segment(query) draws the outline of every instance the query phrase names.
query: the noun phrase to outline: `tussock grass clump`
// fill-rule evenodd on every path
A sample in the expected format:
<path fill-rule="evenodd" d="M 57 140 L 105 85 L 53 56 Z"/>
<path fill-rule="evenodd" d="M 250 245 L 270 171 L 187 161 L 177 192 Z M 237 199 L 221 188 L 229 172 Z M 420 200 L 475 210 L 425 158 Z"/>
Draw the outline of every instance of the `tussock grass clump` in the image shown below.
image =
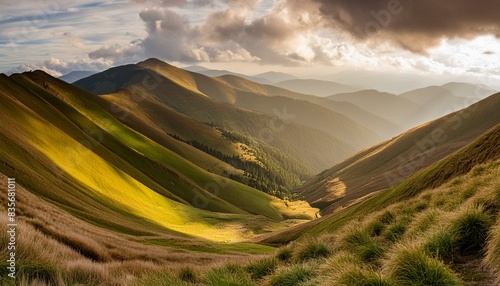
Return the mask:
<path fill-rule="evenodd" d="M 35 281 L 41 285 L 57 285 L 61 283 L 62 279 L 61 273 L 57 269 L 53 267 L 44 265 L 36 264 L 16 264 L 17 270 L 16 276 L 20 277 L 24 277 L 28 281 Z"/>
<path fill-rule="evenodd" d="M 411 235 L 419 235 L 427 231 L 441 221 L 442 216 L 444 213 L 437 209 L 429 209 L 425 211 L 415 216 L 415 217 L 409 226 L 407 233 Z"/>
<path fill-rule="evenodd" d="M 438 260 L 428 257 L 424 252 L 413 246 L 401 245 L 390 255 L 384 267 L 385 270 L 397 285 L 436 285 L 448 286 L 461 285 L 460 281 L 448 267 Z"/>
<path fill-rule="evenodd" d="M 384 237 L 389 240 L 394 242 L 400 239 L 406 231 L 407 227 L 405 223 L 398 221 L 399 222 L 395 222 L 388 226 L 387 230 L 384 233 Z"/>
<path fill-rule="evenodd" d="M 380 274 L 372 270 L 365 270 L 358 267 L 353 267 L 351 266 L 343 270 L 330 280 L 331 282 L 327 285 L 341 285 L 350 286 L 354 285 L 359 286 L 395 286 L 395 284 L 388 280 L 383 278 Z"/>
<path fill-rule="evenodd" d="M 369 235 L 367 231 L 363 230 L 353 229 L 344 237 L 343 242 L 345 244 L 345 248 L 357 254 L 362 259 L 367 262 L 371 262 L 379 258 L 383 255 L 384 251 L 377 240 Z"/>
<path fill-rule="evenodd" d="M 66 271 L 65 276 L 69 278 L 71 281 L 70 285 L 98 285 L 103 284 L 107 279 L 109 274 L 108 274 L 103 266 L 92 262 L 87 260 L 80 260 L 78 261 L 73 261 L 68 263 L 66 267 Z"/>
<path fill-rule="evenodd" d="M 272 257 L 270 258 L 266 258 L 260 259 L 250 264 L 246 267 L 246 271 L 250 274 L 253 280 L 257 280 L 262 278 L 273 273 L 277 267 L 278 266 L 278 262 L 276 258 Z"/>
<path fill-rule="evenodd" d="M 364 262 L 358 256 L 346 251 L 341 251 L 330 257 L 321 268 L 321 275 L 318 280 L 325 282 L 320 285 L 364 285 L 368 286 L 385 285 L 393 285 L 392 283 L 382 278 L 380 274 L 369 268 L 365 269 Z"/>
<path fill-rule="evenodd" d="M 197 273 L 190 267 L 182 267 L 178 272 L 178 278 L 183 281 L 192 283 L 196 283 L 199 282 L 199 277 Z"/>
<path fill-rule="evenodd" d="M 316 239 L 317 240 L 312 240 L 305 243 L 305 244 L 298 247 L 296 255 L 296 259 L 300 262 L 304 262 L 309 260 L 323 258 L 328 257 L 331 253 L 330 249 L 326 242 Z"/>
<path fill-rule="evenodd" d="M 293 250 L 289 247 L 284 247 L 280 249 L 279 249 L 276 254 L 276 257 L 279 261 L 288 262 L 292 259 L 293 255 Z"/>
<path fill-rule="evenodd" d="M 383 232 L 385 228 L 385 224 L 383 223 L 379 220 L 375 220 L 371 222 L 366 226 L 366 230 L 367 229 L 369 235 L 372 236 L 380 236 Z"/>
<path fill-rule="evenodd" d="M 497 283 L 500 284 L 500 220 L 495 227 L 490 230 L 489 236 L 487 244 L 487 248 L 485 260 L 486 264 L 495 272 L 496 280 Z"/>
<path fill-rule="evenodd" d="M 397 216 L 396 215 L 394 212 L 387 210 L 389 211 L 386 211 L 377 218 L 381 223 L 385 224 L 389 224 L 395 221 Z"/>
<path fill-rule="evenodd" d="M 444 261 L 452 261 L 454 257 L 458 251 L 457 239 L 453 233 L 451 233 L 447 230 L 440 230 L 429 235 L 429 236 L 424 243 L 423 246 L 424 251 L 430 256 Z"/>
<path fill-rule="evenodd" d="M 489 229 L 492 224 L 492 220 L 490 216 L 484 212 L 483 207 L 472 207 L 468 208 L 460 214 L 452 221 L 451 228 L 451 232 L 456 236 L 459 249 L 459 251 L 463 254 L 475 253 L 483 249 L 487 238 Z"/>
<path fill-rule="evenodd" d="M 269 277 L 268 282 L 264 285 L 271 286 L 297 286 L 306 281 L 316 276 L 315 269 L 312 265 L 306 264 L 296 264 L 288 266 L 277 269 L 275 273 Z"/>
<path fill-rule="evenodd" d="M 238 265 L 232 264 L 228 264 L 220 267 L 213 268 L 207 272 L 204 278 L 203 285 L 214 286 L 253 286 L 255 285 L 252 281 L 249 274 L 246 272 L 244 267 Z"/>
<path fill-rule="evenodd" d="M 164 286 L 190 286 L 193 284 L 183 281 L 174 275 L 170 273 L 166 272 L 154 272 L 141 279 L 135 281 L 130 285 L 135 286 L 147 285 Z"/>
<path fill-rule="evenodd" d="M 361 258 L 354 254 L 346 251 L 341 251 L 328 258 L 321 268 L 321 274 L 328 276 L 334 276 L 345 268 L 362 266 L 364 263 Z"/>

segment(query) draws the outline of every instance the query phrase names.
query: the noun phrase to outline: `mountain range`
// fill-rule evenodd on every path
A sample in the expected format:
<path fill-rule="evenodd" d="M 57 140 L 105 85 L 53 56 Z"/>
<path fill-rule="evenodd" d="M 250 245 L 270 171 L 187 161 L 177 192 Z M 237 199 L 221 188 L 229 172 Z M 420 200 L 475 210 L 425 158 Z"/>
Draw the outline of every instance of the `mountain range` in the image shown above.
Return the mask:
<path fill-rule="evenodd" d="M 493 285 L 500 281 L 500 227 L 498 223 L 500 152 L 500 94 L 485 86 L 455 82 L 396 94 L 326 81 L 301 80 L 275 71 L 250 77 L 225 71 L 214 71 L 195 66 L 182 69 L 153 58 L 139 63 L 114 67 L 99 73 L 57 79 L 42 71 L 0 76 L 0 180 L 15 177 L 18 230 L 17 273 L 25 284 L 58 285 L 363 285 L 420 285 L 425 278 L 428 285 Z M 7 228 L 7 196 L 1 196 L 2 242 L 5 247 Z M 5 274 L 8 265 L 3 260 L 1 284 L 11 285 Z"/>

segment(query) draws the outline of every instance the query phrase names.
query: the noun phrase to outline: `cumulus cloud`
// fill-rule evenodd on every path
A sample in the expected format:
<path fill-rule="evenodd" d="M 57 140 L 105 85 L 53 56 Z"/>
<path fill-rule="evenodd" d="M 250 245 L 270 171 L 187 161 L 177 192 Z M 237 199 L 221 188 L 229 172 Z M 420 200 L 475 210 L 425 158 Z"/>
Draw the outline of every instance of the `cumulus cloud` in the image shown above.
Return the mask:
<path fill-rule="evenodd" d="M 114 25 L 129 23 L 130 15 L 137 16 L 138 25 L 124 27 L 135 34 L 122 37 L 113 32 L 102 33 L 81 29 L 77 32 L 63 29 L 66 43 L 81 54 L 85 51 L 88 63 L 112 63 L 116 65 L 140 61 L 148 57 L 156 57 L 169 61 L 186 63 L 201 62 L 258 62 L 264 64 L 297 65 L 309 65 L 320 63 L 338 66 L 376 69 L 387 66 L 404 69 L 431 70 L 437 72 L 450 72 L 472 71 L 467 66 L 477 67 L 485 60 L 490 62 L 500 54 L 498 47 L 499 23 L 494 12 L 500 10 L 500 2 L 496 0 L 485 0 L 480 3 L 472 3 L 468 0 L 443 0 L 439 1 L 423 0 L 271 0 L 129 0 L 139 5 L 128 5 L 127 12 Z M 464 43 L 484 34 L 493 34 L 492 39 L 467 48 Z M 64 73 L 64 65 L 43 62 L 40 67 L 55 72 Z M 448 56 L 455 46 L 462 45 L 464 50 L 454 51 L 459 57 Z M 464 42 L 447 44 L 447 39 L 464 38 Z M 474 51 L 476 61 L 462 60 Z M 433 47 L 445 45 L 445 49 L 436 51 Z M 112 25 L 104 30 L 118 29 Z M 89 8 L 88 18 L 94 15 Z M 397 44 L 403 49 L 394 49 Z M 488 69 L 497 67 L 488 65 Z M 65 19 L 61 13 L 61 21 Z M 51 49 L 49 55 L 54 55 Z M 141 38 L 130 42 L 134 38 Z"/>
<path fill-rule="evenodd" d="M 106 60 L 111 61 L 117 64 L 129 63 L 137 61 L 143 58 L 143 52 L 140 41 L 134 41 L 125 46 L 117 44 L 109 45 L 105 45 L 98 49 L 89 53 L 89 58 L 93 60 Z"/>
<path fill-rule="evenodd" d="M 339 28 L 347 31 L 357 39 L 369 39 L 376 38 L 380 40 L 387 40 L 399 44 L 404 48 L 414 52 L 423 53 L 430 47 L 437 46 L 443 39 L 456 37 L 470 39 L 479 35 L 490 34 L 500 36 L 500 23 L 498 19 L 498 11 L 500 11 L 500 0 L 485 0 L 478 2 L 467 0 L 420 0 L 416 1 L 410 0 L 352 0 L 348 1 L 340 0 L 312 0 L 320 5 L 319 11 L 332 28 Z"/>
<path fill-rule="evenodd" d="M 191 62 L 232 61 L 257 61 L 274 64 L 294 64 L 311 63 L 317 60 L 324 61 L 330 52 L 325 49 L 331 47 L 331 40 L 320 38 L 314 35 L 317 30 L 322 27 L 321 19 L 313 8 L 320 5 L 297 0 L 284 0 L 276 1 L 271 9 L 258 17 L 254 17 L 254 12 L 261 1 L 257 0 L 223 0 L 217 2 L 220 6 L 206 15 L 201 23 L 194 23 L 189 18 L 169 8 L 173 5 L 181 5 L 201 3 L 209 3 L 209 1 L 175 1 L 145 0 L 146 1 L 161 2 L 162 6 L 141 10 L 140 17 L 146 28 L 148 35 L 136 46 L 142 48 L 145 56 L 150 57 L 159 57 L 170 61 Z M 102 48 L 98 53 L 90 53 L 91 58 L 96 58 L 96 54 L 103 58 L 114 59 L 113 49 Z M 114 47 L 117 54 L 123 53 L 125 47 Z M 209 5 L 215 5 L 217 1 L 212 1 Z"/>
<path fill-rule="evenodd" d="M 78 59 L 66 61 L 56 58 L 51 58 L 42 62 L 30 64 L 23 64 L 13 68 L 9 70 L 8 74 L 17 73 L 33 70 L 42 70 L 54 76 L 58 77 L 68 73 L 72 71 L 101 71 L 111 67 L 113 64 L 113 62 L 106 60 L 94 60 L 90 61 L 81 59 Z"/>

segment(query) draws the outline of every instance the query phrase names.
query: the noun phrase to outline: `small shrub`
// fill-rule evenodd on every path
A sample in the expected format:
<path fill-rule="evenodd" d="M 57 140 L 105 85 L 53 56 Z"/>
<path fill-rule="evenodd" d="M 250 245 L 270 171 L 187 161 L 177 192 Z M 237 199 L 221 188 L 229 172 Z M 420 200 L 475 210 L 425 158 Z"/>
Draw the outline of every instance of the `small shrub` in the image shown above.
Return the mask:
<path fill-rule="evenodd" d="M 293 264 L 295 265 L 288 266 L 277 270 L 269 279 L 267 285 L 270 286 L 297 286 L 306 281 L 314 277 L 316 274 L 312 266 L 307 265 L 303 264 Z"/>
<path fill-rule="evenodd" d="M 256 261 L 247 266 L 246 269 L 247 272 L 250 273 L 252 279 L 257 280 L 262 278 L 273 273 L 277 267 L 278 263 L 276 258 L 265 258 Z"/>
<path fill-rule="evenodd" d="M 199 280 L 199 278 L 197 274 L 192 268 L 188 267 L 184 267 L 180 269 L 178 273 L 178 278 L 183 281 L 193 283 L 197 283 Z"/>
<path fill-rule="evenodd" d="M 290 261 L 293 255 L 293 253 L 292 249 L 288 247 L 284 247 L 284 248 L 279 249 L 276 255 L 276 258 L 281 261 L 286 262 Z"/>
<path fill-rule="evenodd" d="M 446 261 L 452 261 L 458 250 L 456 237 L 451 233 L 446 230 L 440 230 L 440 231 L 433 233 L 426 241 L 423 246 L 424 250 L 429 256 Z"/>
<path fill-rule="evenodd" d="M 298 249 L 297 258 L 297 260 L 303 262 L 309 260 L 327 257 L 328 256 L 330 255 L 330 251 L 328 247 L 325 242 L 319 241 L 311 241 L 306 244 Z"/>
<path fill-rule="evenodd" d="M 488 231 L 492 224 L 491 218 L 484 212 L 482 208 L 469 208 L 455 219 L 452 223 L 451 228 L 451 232 L 456 236 L 459 249 L 462 254 L 467 254 L 479 252 L 484 247 L 488 233 Z"/>
<path fill-rule="evenodd" d="M 206 275 L 204 281 L 206 285 L 213 286 L 253 286 L 255 285 L 252 281 L 249 275 L 243 267 L 237 265 L 229 264 L 222 267 L 212 268 Z"/>
<path fill-rule="evenodd" d="M 435 259 L 430 258 L 423 252 L 414 247 L 408 246 L 401 246 L 392 254 L 385 267 L 391 278 L 395 281 L 397 285 L 423 285 L 450 286 L 461 285 L 459 279 L 443 263 Z"/>

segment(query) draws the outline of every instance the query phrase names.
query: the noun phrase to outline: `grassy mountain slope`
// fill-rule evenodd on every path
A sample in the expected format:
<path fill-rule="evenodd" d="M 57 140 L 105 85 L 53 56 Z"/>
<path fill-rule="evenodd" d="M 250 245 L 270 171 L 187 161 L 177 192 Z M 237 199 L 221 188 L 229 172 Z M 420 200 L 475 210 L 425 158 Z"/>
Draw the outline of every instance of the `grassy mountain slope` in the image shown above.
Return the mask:
<path fill-rule="evenodd" d="M 211 77 L 217 77 L 227 75 L 232 75 L 245 78 L 252 81 L 264 84 L 271 84 L 271 81 L 267 80 L 267 79 L 254 76 L 249 76 L 244 74 L 232 72 L 227 70 L 217 70 L 209 69 L 199 66 L 189 66 L 187 67 L 183 67 L 182 69 L 193 72 L 205 75 Z"/>
<path fill-rule="evenodd" d="M 297 105 L 291 98 L 284 102 L 280 101 L 275 103 L 278 114 L 269 106 L 261 103 L 258 107 L 272 113 L 266 115 L 234 107 L 219 101 L 236 102 L 237 95 L 245 99 L 249 97 L 261 101 L 270 101 L 267 97 L 257 94 L 251 94 L 215 80 L 199 74 L 186 72 L 157 60 L 152 59 L 141 63 L 137 66 L 126 66 L 109 70 L 78 82 L 76 84 L 98 93 L 103 90 L 96 89 L 96 84 L 103 85 L 110 79 L 116 78 L 119 82 L 114 90 L 108 90 L 104 93 L 112 92 L 126 86 L 126 90 L 122 90 L 113 95 L 108 95 L 104 98 L 112 101 L 131 93 L 160 104 L 167 105 L 172 109 L 196 120 L 232 132 L 248 137 L 259 145 L 263 144 L 277 149 L 293 160 L 299 161 L 308 168 L 317 171 L 328 166 L 328 162 L 339 161 L 353 152 L 353 148 L 332 134 L 334 129 L 324 124 L 319 127 L 328 128 L 329 132 L 315 128 L 309 128 L 291 120 L 284 104 Z M 331 119 L 337 118 L 349 123 L 352 128 L 341 128 L 347 132 L 343 138 L 351 138 L 353 142 L 358 141 L 348 135 L 355 133 L 355 138 L 364 139 L 375 136 L 363 129 L 359 129 L 355 123 L 346 118 L 329 113 L 327 109 L 321 109 L 322 113 L 327 115 Z M 304 123 L 312 124 L 306 116 L 300 116 Z M 144 108 L 139 101 L 135 110 L 140 110 Z M 314 116 L 316 121 L 322 117 Z M 314 142 L 306 138 L 315 138 Z M 147 64 L 148 69 L 144 68 Z"/>
<path fill-rule="evenodd" d="M 405 129 L 416 125 L 414 118 L 418 115 L 420 105 L 408 99 L 392 94 L 384 92 L 380 92 L 375 90 L 363 90 L 358 92 L 336 94 L 326 97 L 329 99 L 337 101 L 345 101 L 356 105 L 365 110 L 392 122 L 396 122 L 403 126 Z M 426 121 L 420 121 L 416 124 L 420 124 Z"/>
<path fill-rule="evenodd" d="M 288 74 L 280 72 L 269 71 L 271 72 L 266 72 L 259 74 L 255 75 L 255 77 L 260 78 L 262 78 L 268 80 L 273 83 L 282 82 L 282 81 L 298 79 L 295 76 Z"/>
<path fill-rule="evenodd" d="M 42 72 L 14 75 L 12 79 L 2 76 L 2 172 L 14 171 L 20 183 L 33 193 L 63 208 L 78 217 L 97 225 L 115 230 L 127 232 L 129 228 L 128 220 L 147 226 L 153 230 L 162 229 L 171 233 L 181 233 L 218 240 L 236 239 L 247 231 L 234 229 L 236 225 L 252 217 L 249 213 L 262 215 L 280 221 L 282 214 L 293 217 L 293 212 L 278 200 L 249 187 L 207 172 L 144 136 L 124 126 L 88 98 L 86 92 L 55 79 Z M 228 232 L 219 232 L 227 226 Z M 228 214 L 215 213 L 211 211 L 223 212 Z"/>
<path fill-rule="evenodd" d="M 346 225 L 351 221 L 368 216 L 372 213 L 385 210 L 392 204 L 399 203 L 403 205 L 409 200 L 421 195 L 426 190 L 431 190 L 447 184 L 453 186 L 453 181 L 463 182 L 465 180 L 457 178 L 466 174 L 479 165 L 497 162 L 491 165 L 492 170 L 498 169 L 500 156 L 500 125 L 497 125 L 478 137 L 467 145 L 444 158 L 414 173 L 404 180 L 368 198 L 332 214 L 324 216 L 320 219 L 272 234 L 262 236 L 258 241 L 269 243 L 282 243 L 292 241 L 303 235 L 316 235 L 326 232 L 333 232 Z M 439 198 L 439 192 L 435 193 Z M 447 198 L 442 198 L 445 202 Z"/>
<path fill-rule="evenodd" d="M 280 234 L 282 241 L 296 239 L 300 233 L 304 236 L 275 252 L 276 263 L 269 270 L 269 263 L 260 262 L 261 273 L 267 273 L 262 281 L 286 281 L 287 277 L 298 276 L 306 271 L 301 281 L 315 285 L 497 285 L 500 280 L 498 259 L 500 259 L 499 245 L 500 232 L 498 227 L 500 203 L 500 124 L 464 148 L 439 162 L 415 174 L 401 183 L 359 204 L 309 224 L 309 228 L 294 228 Z"/>
<path fill-rule="evenodd" d="M 375 133 L 382 138 L 389 138 L 403 131 L 402 127 L 390 121 L 368 112 L 348 102 L 343 102 L 333 101 L 326 98 L 295 92 L 282 88 L 271 85 L 266 85 L 260 84 L 235 76 L 226 75 L 217 78 L 218 80 L 242 90 L 260 94 L 266 96 L 283 97 L 287 97 L 302 101 L 307 101 L 326 108 L 334 112 L 342 115 L 362 126 L 367 128 Z"/>
<path fill-rule="evenodd" d="M 372 132 L 360 126 L 348 118 L 317 105 L 301 102 L 284 97 L 280 98 L 271 98 L 262 96 L 262 90 L 267 87 L 261 87 L 254 85 L 258 90 L 256 92 L 248 88 L 240 89 L 233 86 L 222 81 L 217 81 L 203 75 L 188 72 L 165 63 L 156 59 L 149 59 L 137 65 L 151 69 L 183 86 L 194 87 L 191 90 L 198 92 L 215 99 L 233 104 L 239 107 L 265 113 L 271 115 L 278 113 L 286 113 L 290 114 L 287 120 L 329 133 L 342 141 L 347 142 L 352 145 L 357 149 L 371 145 L 379 141 Z M 248 81 L 246 87 L 250 86 Z M 353 143 L 351 142 L 364 142 L 362 143 Z M 241 78 L 240 81 L 247 81 Z"/>
<path fill-rule="evenodd" d="M 500 94 L 496 94 L 465 109 L 415 128 L 397 137 L 370 148 L 366 149 L 347 160 L 309 180 L 300 188 L 295 191 L 313 205 L 321 208 L 325 212 L 331 212 L 337 208 L 371 193 L 388 187 L 399 182 L 416 171 L 441 159 L 469 143 L 475 138 L 500 122 L 500 115 L 496 111 L 500 105 Z"/>
<path fill-rule="evenodd" d="M 295 240 L 272 253 L 254 260 L 224 263 L 205 267 L 191 267 L 178 270 L 150 269 L 144 265 L 138 269 L 149 269 L 148 273 L 135 270 L 134 285 L 158 285 L 167 284 L 172 286 L 209 285 L 357 285 L 496 285 L 500 280 L 498 261 L 500 255 L 498 251 L 500 234 L 498 226 L 500 205 L 500 124 L 454 154 L 415 174 L 403 182 L 368 200 L 337 213 L 309 223 L 308 232 L 297 232 L 297 226 L 287 231 Z M 102 281 L 111 281 L 106 275 Z"/>
<path fill-rule="evenodd" d="M 296 79 L 294 80 L 288 80 L 279 82 L 274 84 L 275 86 L 287 89 L 293 91 L 306 94 L 312 94 L 318 96 L 324 97 L 339 93 L 345 93 L 358 91 L 360 89 L 351 86 L 330 81 L 326 81 L 310 79 Z"/>
<path fill-rule="evenodd" d="M 421 106 L 418 113 L 419 120 L 429 120 L 433 118 L 437 118 L 444 115 L 464 108 L 475 102 L 473 99 L 468 99 L 454 95 L 452 92 L 445 88 L 440 86 L 431 86 L 419 89 L 418 89 L 401 94 L 399 96 L 410 100 L 417 103 Z"/>
<path fill-rule="evenodd" d="M 95 73 L 94 71 L 73 71 L 69 73 L 59 77 L 59 79 L 69 83 L 72 83 L 81 79 L 89 76 Z"/>
<path fill-rule="evenodd" d="M 440 86 L 446 89 L 453 93 L 454 95 L 459 97 L 470 98 L 483 99 L 497 92 L 492 88 L 486 85 L 466 83 L 462 82 L 451 82 Z"/>
<path fill-rule="evenodd" d="M 7 170 L 9 177 L 16 176 L 17 222 L 17 271 L 15 280 L 7 278 L 6 262 L 1 262 L 0 285 L 129 285 L 133 281 L 146 274 L 164 267 L 198 267 L 228 261 L 241 262 L 248 260 L 249 253 L 258 254 L 269 253 L 274 248 L 248 243 L 219 243 L 191 238 L 170 232 L 146 221 L 136 220 L 119 214 L 115 219 L 120 225 L 111 224 L 111 210 L 102 211 L 92 208 L 87 204 L 87 213 L 82 212 L 80 218 L 69 211 L 67 206 L 54 204 L 45 200 L 26 189 L 23 185 L 27 180 L 20 180 L 20 169 L 17 173 Z M 2 224 L 0 237 L 1 255 L 8 255 L 6 243 L 9 239 L 5 236 L 7 229 L 6 196 L 2 196 L 0 210 Z M 100 217 L 101 221 L 109 224 L 97 226 L 83 218 L 91 214 Z M 63 189 L 67 187 L 66 183 L 59 182 L 53 186 L 64 195 Z M 0 173 L 2 188 L 8 177 Z M 248 223 L 258 226 L 258 220 L 263 218 L 257 218 Z M 79 202 L 84 205 L 87 201 L 83 199 Z"/>

